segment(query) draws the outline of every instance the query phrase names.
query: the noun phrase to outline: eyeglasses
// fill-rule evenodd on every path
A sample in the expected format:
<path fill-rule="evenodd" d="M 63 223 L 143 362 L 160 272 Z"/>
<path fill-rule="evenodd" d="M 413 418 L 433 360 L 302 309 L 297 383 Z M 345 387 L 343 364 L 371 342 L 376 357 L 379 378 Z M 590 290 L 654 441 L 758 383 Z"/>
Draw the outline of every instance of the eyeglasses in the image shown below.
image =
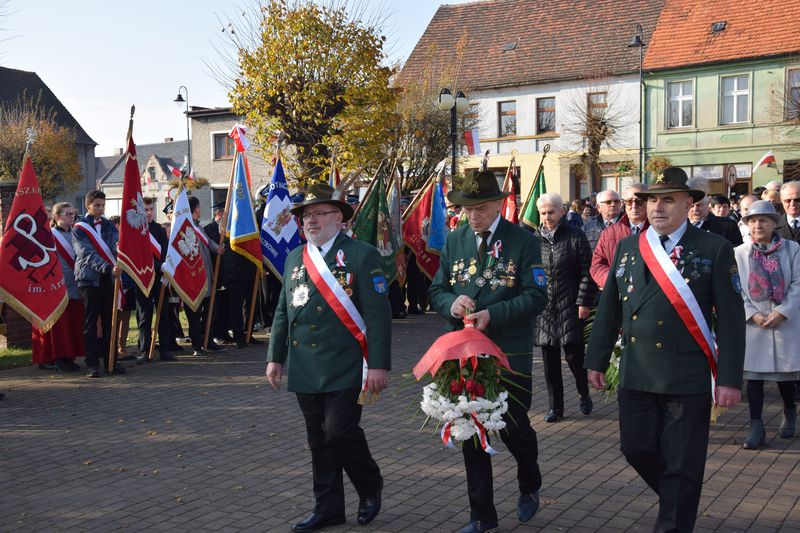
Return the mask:
<path fill-rule="evenodd" d="M 619 204 L 620 202 L 619 198 L 614 200 L 609 200 L 597 202 L 599 203 L 608 205 L 612 205 Z"/>
<path fill-rule="evenodd" d="M 303 220 L 315 219 L 315 220 L 324 215 L 327 215 L 339 212 L 338 210 L 329 210 L 331 211 L 303 212 L 302 215 Z"/>
<path fill-rule="evenodd" d="M 800 203 L 800 198 L 788 198 L 786 199 L 781 199 L 782 203 L 788 204 L 795 203 Z"/>
<path fill-rule="evenodd" d="M 73 217 L 75 214 L 75 212 L 63 212 L 58 214 L 60 215 L 58 216 L 66 216 Z"/>
<path fill-rule="evenodd" d="M 635 205 L 637 206 L 641 206 L 645 204 L 645 201 L 641 199 L 637 198 L 633 198 L 631 199 L 625 199 L 624 202 L 627 206 Z"/>

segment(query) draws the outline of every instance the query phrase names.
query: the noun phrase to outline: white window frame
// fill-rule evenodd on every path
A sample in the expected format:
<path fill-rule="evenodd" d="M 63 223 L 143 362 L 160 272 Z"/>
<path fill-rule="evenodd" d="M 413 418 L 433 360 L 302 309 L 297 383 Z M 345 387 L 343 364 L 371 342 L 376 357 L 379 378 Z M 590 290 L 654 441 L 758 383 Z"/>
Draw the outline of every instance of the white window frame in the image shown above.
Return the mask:
<path fill-rule="evenodd" d="M 751 113 L 752 77 L 750 73 L 738 73 L 719 77 L 719 125 L 733 125 L 751 123 Z M 738 87 L 738 81 L 735 82 L 735 87 L 730 94 L 733 98 L 733 108 L 732 113 L 733 121 L 729 122 L 724 122 L 724 116 L 725 94 L 723 91 L 724 80 L 729 78 L 737 79 L 740 78 L 747 78 L 748 82 L 748 89 L 743 90 Z M 738 108 L 738 96 L 747 95 L 747 115 L 744 121 L 737 121 L 736 119 Z"/>
<path fill-rule="evenodd" d="M 668 129 L 675 129 L 690 128 L 694 127 L 696 106 L 694 100 L 696 91 L 693 79 L 682 79 L 678 80 L 672 80 L 667 82 L 666 95 L 666 113 L 665 122 Z M 679 106 L 679 111 L 678 115 L 679 121 L 679 125 L 670 125 L 670 105 L 673 100 L 670 95 L 670 86 L 673 84 L 681 84 L 681 94 L 677 96 L 674 100 L 678 102 Z M 688 101 L 692 103 L 691 124 L 683 124 L 683 104 Z M 689 83 L 692 89 L 692 94 L 687 96 L 683 94 L 683 83 Z"/>
<path fill-rule="evenodd" d="M 229 132 L 224 130 L 217 131 L 213 131 L 209 132 L 210 140 L 210 155 L 211 155 L 210 159 L 213 161 L 229 161 L 235 158 L 235 153 L 230 157 L 224 157 L 218 158 L 216 152 L 215 138 L 219 135 L 228 135 Z"/>

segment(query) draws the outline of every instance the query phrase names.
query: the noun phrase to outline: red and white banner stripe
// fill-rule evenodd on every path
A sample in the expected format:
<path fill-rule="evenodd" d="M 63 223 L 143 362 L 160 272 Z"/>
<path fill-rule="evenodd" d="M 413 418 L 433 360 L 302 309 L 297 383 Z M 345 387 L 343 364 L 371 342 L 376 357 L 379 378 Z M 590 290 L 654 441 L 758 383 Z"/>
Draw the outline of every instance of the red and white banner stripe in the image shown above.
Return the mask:
<path fill-rule="evenodd" d="M 473 155 L 480 154 L 481 152 L 479 136 L 479 132 L 477 128 L 472 129 L 464 132 L 464 137 L 466 145 L 469 155 Z"/>
<path fill-rule="evenodd" d="M 768 165 L 771 163 L 776 163 L 776 159 L 772 150 L 770 150 L 760 158 L 755 164 L 752 172 L 755 172 L 760 166 L 764 165 Z"/>

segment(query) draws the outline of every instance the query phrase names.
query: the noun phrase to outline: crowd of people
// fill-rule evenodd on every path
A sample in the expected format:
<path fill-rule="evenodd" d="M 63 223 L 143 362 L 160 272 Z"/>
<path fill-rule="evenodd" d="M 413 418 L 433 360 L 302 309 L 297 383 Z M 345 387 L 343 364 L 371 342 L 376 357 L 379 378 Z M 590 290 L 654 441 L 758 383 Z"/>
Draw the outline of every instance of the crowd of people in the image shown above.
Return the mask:
<path fill-rule="evenodd" d="M 534 349 L 540 350 L 549 404 L 543 420 L 556 424 L 566 413 L 561 366 L 561 351 L 575 381 L 579 411 L 589 417 L 594 409 L 589 386 L 603 390 L 615 345 L 620 347 L 618 395 L 621 450 L 629 463 L 660 497 L 656 530 L 690 531 L 694 526 L 702 485 L 710 420 L 716 410 L 736 405 L 745 380 L 750 413 L 750 432 L 742 446 L 754 450 L 765 444 L 766 429 L 762 420 L 765 382 L 776 381 L 784 407 L 778 437 L 794 438 L 800 373 L 800 352 L 791 348 L 800 299 L 800 182 L 774 183 L 741 198 L 709 194 L 707 181 L 688 178 L 682 168 L 668 167 L 649 185 L 634 182 L 622 191 L 605 190 L 588 199 L 566 202 L 557 194 L 542 194 L 536 201 L 541 223 L 537 229 L 510 223 L 500 215 L 506 196 L 491 171 L 480 172 L 446 195 L 453 214 L 436 276 L 429 282 L 409 253 L 406 283 L 386 282 L 376 249 L 351 238 L 348 230 L 357 198 L 338 199 L 327 185 L 313 185 L 307 196 L 293 198 L 292 212 L 302 224 L 304 244 L 289 253 L 283 283 L 268 278 L 259 315 L 272 326 L 265 379 L 279 389 L 288 360 L 288 389 L 296 393 L 306 424 L 313 466 L 315 505 L 309 517 L 293 526 L 294 531 L 313 531 L 345 522 L 343 473 L 347 472 L 359 495 L 358 523 L 368 524 L 380 513 L 383 479 L 360 426 L 361 409 L 389 385 L 391 320 L 432 310 L 444 318 L 448 332 L 472 323 L 508 354 L 511 371 L 504 373 L 504 383 L 513 383 L 515 402 L 509 402 L 508 425 L 499 434 L 516 461 L 520 493 L 516 513 L 521 523 L 531 520 L 539 508 L 540 475 L 537 436 L 529 421 Z M 117 246 L 118 230 L 103 216 L 105 196 L 93 190 L 85 198 L 86 215 L 75 221 L 75 207 L 62 202 L 52 207 L 52 222 L 69 296 L 69 309 L 47 334 L 34 330 L 34 364 L 68 373 L 80 370 L 74 359 L 84 354 L 88 377 L 126 372 L 120 363 L 108 366 L 111 335 L 122 335 L 111 324 L 114 279 L 124 274 L 105 256 Z M 193 355 L 223 350 L 220 344 L 258 343 L 246 329 L 255 267 L 219 241 L 223 206 L 214 206 L 214 221 L 200 229 L 201 205 L 193 196 L 189 206 L 197 228 L 210 238 L 200 251 L 210 277 L 215 256 L 223 256 L 222 282 L 217 285 L 213 339 L 203 348 L 209 293 L 197 311 L 186 310 Z M 493 500 L 491 458 L 480 443 L 467 440 L 462 444 L 470 509 L 469 523 L 458 533 L 486 533 L 499 527 Z M 124 310 L 136 311 L 139 334 L 136 362 L 146 363 L 159 290 L 147 296 L 125 280 Z M 167 290 L 159 324 L 159 358 L 174 361 L 175 340 L 183 337 L 175 300 Z M 150 232 L 166 253 L 168 231 L 153 221 L 153 200 L 145 199 Z"/>

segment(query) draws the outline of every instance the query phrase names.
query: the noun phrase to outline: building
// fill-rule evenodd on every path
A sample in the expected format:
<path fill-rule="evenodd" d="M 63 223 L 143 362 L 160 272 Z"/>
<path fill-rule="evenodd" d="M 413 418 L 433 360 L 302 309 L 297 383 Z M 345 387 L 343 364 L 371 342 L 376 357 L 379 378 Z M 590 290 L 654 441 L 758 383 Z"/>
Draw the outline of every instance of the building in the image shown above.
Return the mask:
<path fill-rule="evenodd" d="M 450 63 L 458 60 L 455 91 L 462 90 L 469 97 L 471 117 L 477 118 L 481 150 L 489 152 L 488 166 L 502 179 L 513 153 L 521 174 L 521 191 L 524 198 L 532 184 L 541 160 L 544 146 L 550 144 L 550 151 L 544 161 L 547 191 L 560 193 L 565 199 L 588 196 L 592 192 L 607 188 L 621 189 L 629 182 L 638 180 L 638 174 L 632 164 L 639 159 L 640 52 L 627 46 L 640 23 L 645 42 L 651 37 L 665 0 L 600 0 L 531 2 L 527 0 L 493 0 L 465 4 L 440 6 L 406 63 L 398 79 L 399 86 L 412 83 L 431 70 L 436 76 L 451 68 Z M 586 135 L 588 116 L 598 119 L 611 131 L 599 152 L 601 174 L 591 182 L 584 162 L 589 148 Z M 481 156 L 458 158 L 462 173 L 470 173 L 479 168 Z"/>
<path fill-rule="evenodd" d="M 97 144 L 87 133 L 40 77 L 37 73 L 13 69 L 0 66 L 0 103 L 7 105 L 14 105 L 22 99 L 38 99 L 39 106 L 45 110 L 52 110 L 55 114 L 55 121 L 59 126 L 73 130 L 75 134 L 75 145 L 81 167 L 82 179 L 77 188 L 71 191 L 65 191 L 53 200 L 74 202 L 78 206 L 82 206 L 84 197 L 87 192 L 96 188 L 95 159 L 94 152 Z"/>
<path fill-rule="evenodd" d="M 689 176 L 702 176 L 709 179 L 711 192 L 726 194 L 730 190 L 743 195 L 771 180 L 787 181 L 800 178 L 800 24 L 800 9 L 795 1 L 774 0 L 768 4 L 755 0 L 667 0 L 644 60 L 646 105 L 645 136 L 646 158 L 665 157 L 673 164 L 685 168 Z M 778 168 L 762 167 L 753 172 L 753 165 L 769 150 L 774 150 Z"/>

